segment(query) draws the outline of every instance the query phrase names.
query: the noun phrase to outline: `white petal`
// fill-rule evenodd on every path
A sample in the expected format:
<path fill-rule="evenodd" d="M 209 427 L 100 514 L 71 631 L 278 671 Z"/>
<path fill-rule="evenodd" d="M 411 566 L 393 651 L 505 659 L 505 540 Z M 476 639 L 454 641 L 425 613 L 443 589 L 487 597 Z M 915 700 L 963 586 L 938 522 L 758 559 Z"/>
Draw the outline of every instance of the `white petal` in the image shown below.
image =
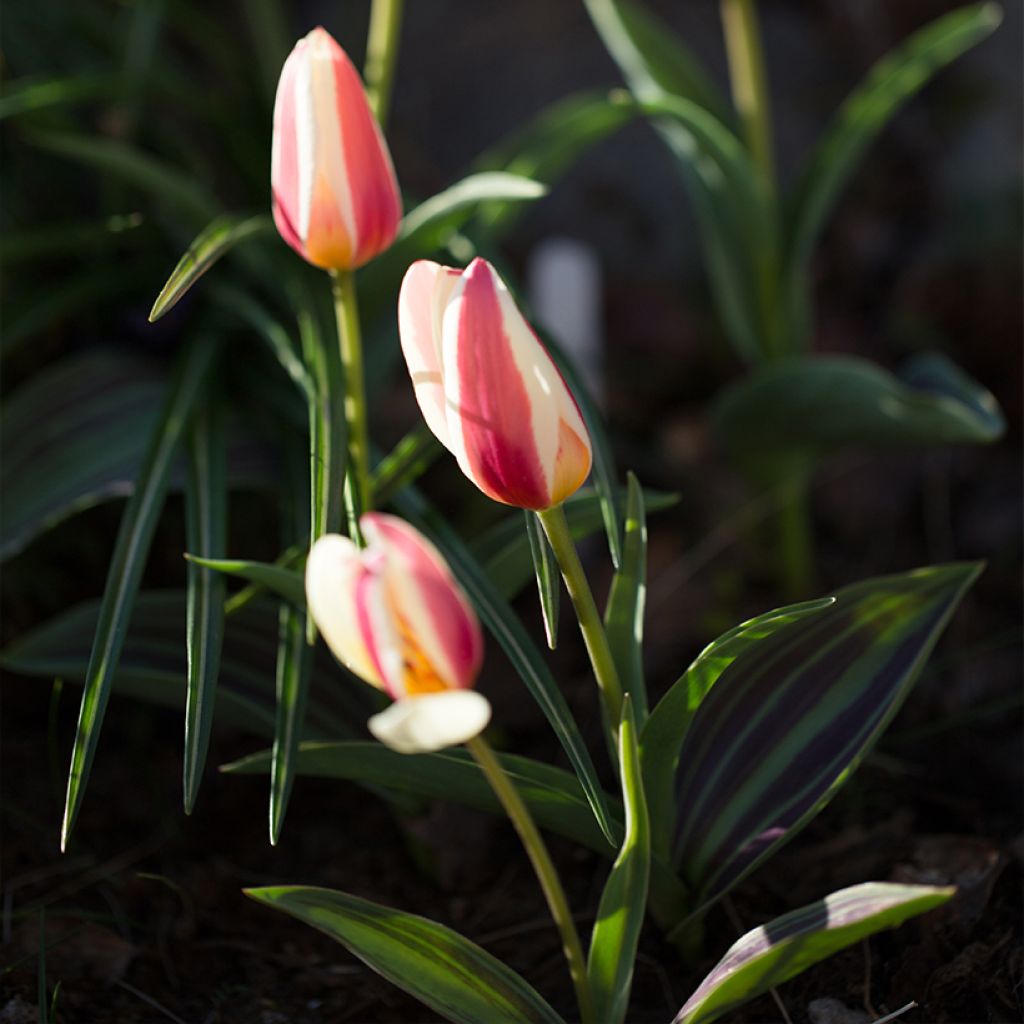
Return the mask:
<path fill-rule="evenodd" d="M 397 701 L 384 711 L 369 719 L 368 726 L 372 734 L 389 748 L 401 753 L 431 752 L 463 743 L 477 736 L 489 723 L 492 708 L 484 696 L 472 690 L 454 690 Z"/>

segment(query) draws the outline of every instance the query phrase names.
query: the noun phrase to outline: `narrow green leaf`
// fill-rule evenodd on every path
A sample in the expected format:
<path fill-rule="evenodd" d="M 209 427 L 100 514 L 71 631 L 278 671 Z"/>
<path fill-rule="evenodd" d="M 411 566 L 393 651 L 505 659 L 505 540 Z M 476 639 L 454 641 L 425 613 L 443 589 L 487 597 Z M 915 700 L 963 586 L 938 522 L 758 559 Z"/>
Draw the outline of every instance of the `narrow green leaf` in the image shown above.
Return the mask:
<path fill-rule="evenodd" d="M 54 108 L 74 106 L 113 96 L 118 90 L 118 76 L 107 73 L 87 73 L 72 76 L 39 80 L 35 79 L 17 79 L 5 84 L 4 94 L 0 99 L 0 121 L 20 115 Z"/>
<path fill-rule="evenodd" d="M 196 224 L 208 222 L 216 213 L 212 198 L 193 178 L 165 164 L 159 159 L 124 142 L 98 136 L 86 136 L 67 133 L 33 133 L 28 139 L 39 148 L 114 176 L 151 195 L 159 202 L 165 202 Z"/>
<path fill-rule="evenodd" d="M 274 231 L 273 223 L 267 214 L 246 217 L 223 215 L 216 217 L 193 241 L 174 269 L 158 296 L 149 315 L 149 322 L 155 322 L 175 306 L 190 288 L 220 259 L 240 243 L 255 236 L 271 236 Z"/>
<path fill-rule="evenodd" d="M 425 424 L 414 428 L 399 441 L 393 450 L 378 463 L 372 474 L 372 482 L 375 506 L 385 505 L 396 491 L 417 480 L 445 449 Z"/>
<path fill-rule="evenodd" d="M 534 326 L 576 401 L 590 437 L 592 450 L 592 477 L 594 489 L 598 495 L 612 562 L 615 569 L 620 567 L 622 556 L 622 517 L 619 499 L 619 489 L 615 477 L 615 463 L 610 441 L 605 428 L 602 415 L 593 401 L 582 379 L 555 339 Z"/>
<path fill-rule="evenodd" d="M 277 650 L 278 604 L 260 598 L 226 619 L 220 671 L 215 698 L 215 725 L 246 731 L 270 740 L 275 729 L 274 675 Z M 142 592 L 138 595 L 112 685 L 115 693 L 181 712 L 185 711 L 187 662 L 181 627 L 187 616 L 185 591 Z M 82 685 L 87 675 L 91 646 L 99 621 L 100 601 L 90 601 L 75 607 L 16 639 L 0 652 L 0 664 L 5 670 L 42 681 L 48 687 L 56 676 L 71 684 Z M 307 738 L 325 739 L 354 736 L 353 722 L 363 723 L 369 711 L 357 687 L 339 686 L 337 664 L 321 649 L 317 655 L 308 715 Z"/>
<path fill-rule="evenodd" d="M 297 608 L 305 608 L 305 593 L 303 577 L 301 573 L 277 564 L 243 560 L 211 559 L 189 553 L 185 557 L 191 562 L 217 572 L 237 576 L 260 585 L 284 598 Z"/>
<path fill-rule="evenodd" d="M 622 1024 L 627 1012 L 638 943 L 647 901 L 651 859 L 651 832 L 641 776 L 636 724 L 632 709 L 632 697 L 627 693 L 623 705 L 623 715 L 619 732 L 619 763 L 622 768 L 623 799 L 625 810 L 625 830 L 623 842 L 602 894 L 592 936 L 588 960 L 588 975 L 594 995 L 599 1020 L 608 1024 Z"/>
<path fill-rule="evenodd" d="M 655 706 L 641 732 L 640 741 L 641 759 L 646 797 L 652 824 L 653 848 L 656 855 L 669 858 L 675 824 L 675 778 L 681 750 L 694 716 L 701 702 L 727 666 L 748 650 L 756 657 L 755 647 L 778 630 L 806 616 L 812 616 L 833 605 L 836 598 L 829 597 L 776 609 L 746 621 L 728 631 L 707 646 Z"/>
<path fill-rule="evenodd" d="M 951 898 L 956 889 L 871 882 L 840 890 L 821 900 L 788 913 L 746 933 L 729 950 L 681 1009 L 672 1024 L 709 1024 L 724 1014 L 802 972 L 812 965 L 877 932 L 897 927 L 908 919 L 937 907 Z"/>
<path fill-rule="evenodd" d="M 0 264 L 7 266 L 42 259 L 58 259 L 81 258 L 83 251 L 99 252 L 109 250 L 122 236 L 138 230 L 147 223 L 140 212 L 108 216 L 98 220 L 94 219 L 30 225 L 21 230 L 9 229 L 0 241 Z"/>
<path fill-rule="evenodd" d="M 185 813 L 190 814 L 196 801 L 207 754 L 214 712 L 223 638 L 225 586 L 224 576 L 194 562 L 189 563 L 187 598 L 187 654 L 188 662 L 183 775 L 183 796 Z M 204 404 L 196 411 L 189 436 L 189 469 L 186 490 L 186 533 L 188 546 L 208 558 L 215 558 L 225 551 L 227 510 L 226 461 L 223 415 L 218 397 L 206 395 Z"/>
<path fill-rule="evenodd" d="M 510 607 L 488 578 L 485 572 L 458 536 L 411 486 L 395 496 L 395 505 L 401 514 L 430 537 L 445 557 L 485 625 L 503 648 L 552 727 L 576 772 L 602 830 L 612 844 L 615 840 L 604 792 L 598 780 L 592 760 L 566 701 L 544 660 L 531 641 Z"/>
<path fill-rule="evenodd" d="M 853 174 L 864 152 L 904 103 L 917 93 L 935 74 L 992 33 L 1002 21 L 1002 11 L 996 3 L 978 3 L 952 11 L 919 30 L 874 66 L 863 83 L 848 97 L 817 144 L 796 193 L 789 222 L 785 277 L 791 331 L 803 338 L 810 332 L 811 310 L 809 260 L 825 222 L 846 183 Z"/>
<path fill-rule="evenodd" d="M 551 1007 L 518 975 L 474 943 L 438 923 L 333 890 L 295 886 L 243 890 L 249 897 L 301 920 L 337 940 L 373 970 L 455 1024 L 564 1024 Z"/>
<path fill-rule="evenodd" d="M 217 346 L 214 338 L 198 336 L 191 341 L 183 353 L 150 441 L 138 484 L 125 510 L 111 561 L 83 695 L 69 773 L 66 802 L 61 834 L 61 849 L 65 849 L 83 797 L 132 606 L 137 593 L 145 561 L 168 486 L 170 470 L 198 396 L 201 392 Z"/>
<path fill-rule="evenodd" d="M 961 375 L 958 390 L 917 389 L 900 381 L 895 375 L 863 359 L 845 356 L 797 357 L 755 370 L 719 396 L 714 411 L 714 428 L 725 449 L 741 466 L 770 479 L 792 466 L 794 458 L 809 466 L 827 454 L 853 445 L 888 450 L 895 446 L 988 443 L 998 438 L 1005 427 L 994 398 L 978 384 Z"/>
<path fill-rule="evenodd" d="M 604 619 L 609 645 L 624 692 L 631 696 L 638 727 L 642 729 L 649 713 L 643 667 L 643 625 L 646 591 L 647 533 L 643 493 L 634 474 L 630 472 L 628 476 L 624 550 L 622 565 L 614 575 L 605 611 Z"/>
<path fill-rule="evenodd" d="M 552 551 L 539 521 L 534 513 L 524 511 L 526 532 L 536 579 L 546 637 L 549 649 L 556 650 L 557 644 L 560 591 L 560 573 Z"/>
<path fill-rule="evenodd" d="M 488 782 L 468 753 L 459 747 L 432 754 L 402 755 L 374 742 L 315 743 L 307 741 L 299 746 L 294 764 L 295 774 L 375 783 L 383 787 L 428 798 L 449 800 L 495 814 L 504 813 Z M 499 758 L 540 826 L 607 855 L 612 851 L 608 841 L 598 827 L 589 804 L 575 774 L 522 757 L 500 753 Z M 272 762 L 270 751 L 262 751 L 221 767 L 225 773 L 262 774 L 268 771 Z M 614 799 L 606 796 L 616 835 L 622 835 L 622 812 Z"/>
<path fill-rule="evenodd" d="M 289 604 L 282 604 L 280 611 L 280 632 L 276 680 L 277 714 L 274 743 L 271 758 L 271 787 L 269 817 L 270 843 L 275 846 L 279 839 L 288 802 L 294 782 L 296 756 L 305 718 L 312 662 L 312 649 L 306 640 L 306 611 Z"/>
<path fill-rule="evenodd" d="M 982 569 L 977 563 L 932 567 L 861 582 L 837 592 L 835 604 L 814 616 L 799 618 L 734 659 L 724 670 L 698 707 L 680 752 L 678 854 L 683 876 L 706 906 L 737 883 L 813 818 L 851 775 L 902 704 L 920 670 L 963 595 Z"/>

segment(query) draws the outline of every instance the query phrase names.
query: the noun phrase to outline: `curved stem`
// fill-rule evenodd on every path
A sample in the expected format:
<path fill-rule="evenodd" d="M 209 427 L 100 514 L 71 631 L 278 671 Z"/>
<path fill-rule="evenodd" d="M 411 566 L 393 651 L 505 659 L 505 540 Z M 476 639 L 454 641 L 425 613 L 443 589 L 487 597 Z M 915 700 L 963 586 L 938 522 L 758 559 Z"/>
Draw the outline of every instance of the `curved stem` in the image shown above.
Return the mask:
<path fill-rule="evenodd" d="M 532 864 L 554 920 L 562 939 L 563 949 L 576 992 L 580 1013 L 584 1024 L 595 1024 L 595 1010 L 580 939 L 560 879 L 543 840 L 526 805 L 489 744 L 480 735 L 465 744 L 484 774 L 506 812 L 520 838 Z"/>
<path fill-rule="evenodd" d="M 364 73 L 369 103 L 382 128 L 386 124 L 396 61 L 403 6 L 403 0 L 373 0 L 370 17 Z"/>
<path fill-rule="evenodd" d="M 571 536 L 562 505 L 537 513 L 559 565 L 576 614 L 597 682 L 603 698 L 613 736 L 621 720 L 623 693 L 617 670 L 609 647 L 602 619 L 598 611 L 588 582 Z"/>
<path fill-rule="evenodd" d="M 354 271 L 336 270 L 331 273 L 342 365 L 345 377 L 345 414 L 348 431 L 349 465 L 348 473 L 355 498 L 354 506 L 362 513 L 370 509 L 371 495 L 369 484 L 369 448 L 361 334 L 356 293 Z"/>

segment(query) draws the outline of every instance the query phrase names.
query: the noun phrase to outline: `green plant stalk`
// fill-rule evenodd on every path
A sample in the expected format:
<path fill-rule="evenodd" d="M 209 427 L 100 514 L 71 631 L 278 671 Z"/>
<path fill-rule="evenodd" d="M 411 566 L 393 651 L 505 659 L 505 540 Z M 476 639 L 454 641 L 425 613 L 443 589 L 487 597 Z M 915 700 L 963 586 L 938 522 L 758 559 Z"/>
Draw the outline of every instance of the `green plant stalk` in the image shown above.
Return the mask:
<path fill-rule="evenodd" d="M 543 840 L 527 807 L 490 746 L 480 735 L 466 742 L 466 746 L 490 784 L 521 840 L 532 864 L 554 920 L 562 939 L 563 949 L 576 993 L 580 1014 L 584 1024 L 596 1024 L 596 1013 L 581 943 L 561 881 Z"/>
<path fill-rule="evenodd" d="M 536 513 L 546 534 L 559 566 L 577 617 L 598 686 L 601 692 L 613 742 L 622 714 L 623 692 L 604 628 L 602 618 L 597 608 L 573 541 L 562 504 Z"/>
<path fill-rule="evenodd" d="M 389 110 L 403 9 L 403 0 L 373 0 L 369 24 L 364 74 L 368 98 L 371 108 L 382 128 L 386 125 Z"/>
<path fill-rule="evenodd" d="M 809 504 L 809 477 L 806 471 L 800 470 L 786 478 L 779 486 L 780 502 L 777 519 L 778 549 L 780 560 L 779 574 L 787 600 L 798 600 L 807 596 L 811 589 L 813 581 L 813 562 L 811 520 Z"/>
<path fill-rule="evenodd" d="M 333 296 L 337 321 L 341 360 L 345 377 L 345 414 L 347 426 L 349 451 L 349 470 L 356 497 L 356 506 L 363 512 L 369 511 L 372 496 L 369 484 L 369 446 L 361 332 L 357 301 L 354 270 L 337 270 L 331 272 Z"/>

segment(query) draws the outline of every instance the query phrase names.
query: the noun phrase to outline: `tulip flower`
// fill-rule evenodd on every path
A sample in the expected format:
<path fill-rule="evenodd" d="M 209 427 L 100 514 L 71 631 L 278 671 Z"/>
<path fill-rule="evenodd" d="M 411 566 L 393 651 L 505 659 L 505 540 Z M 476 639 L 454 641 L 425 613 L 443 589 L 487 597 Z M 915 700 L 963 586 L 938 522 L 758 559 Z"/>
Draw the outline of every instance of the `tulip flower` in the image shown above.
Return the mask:
<path fill-rule="evenodd" d="M 390 156 L 382 132 L 368 105 L 362 81 L 345 52 L 323 28 L 316 28 L 297 43 L 284 65 L 278 85 L 274 113 L 272 160 L 273 217 L 281 235 L 304 259 L 321 268 L 339 270 L 357 269 L 390 246 L 397 232 L 401 216 L 401 200 Z"/>
<path fill-rule="evenodd" d="M 558 505 L 577 490 L 588 476 L 591 464 L 591 442 L 578 407 L 557 368 L 516 305 L 503 281 L 487 261 L 477 258 L 463 272 L 428 261 L 414 262 L 405 275 L 399 298 L 399 327 L 401 342 L 419 406 L 430 429 L 455 456 L 464 474 L 493 500 L 526 509 L 543 510 Z"/>
<path fill-rule="evenodd" d="M 387 746 L 404 753 L 432 751 L 471 740 L 482 731 L 491 716 L 488 700 L 471 689 L 481 665 L 483 646 L 479 622 L 441 555 L 420 533 L 396 516 L 368 512 L 359 522 L 367 545 L 362 550 L 346 537 L 328 534 L 315 541 L 305 569 L 308 609 L 334 655 L 356 675 L 388 693 L 396 702 L 369 720 L 370 731 Z"/>

